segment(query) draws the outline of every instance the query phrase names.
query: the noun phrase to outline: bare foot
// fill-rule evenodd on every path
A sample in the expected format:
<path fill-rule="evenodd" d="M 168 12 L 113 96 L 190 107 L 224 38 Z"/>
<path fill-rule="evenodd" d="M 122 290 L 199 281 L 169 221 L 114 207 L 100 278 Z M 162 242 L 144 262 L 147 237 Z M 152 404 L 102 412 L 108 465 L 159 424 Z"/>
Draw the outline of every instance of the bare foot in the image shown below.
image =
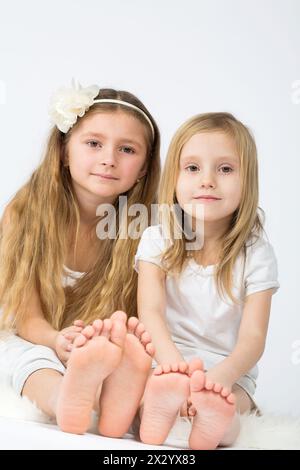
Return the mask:
<path fill-rule="evenodd" d="M 171 365 L 157 366 L 153 374 L 149 379 L 146 388 L 144 398 L 144 404 L 141 421 L 140 430 L 140 438 L 143 443 L 159 445 L 165 441 L 175 421 L 182 404 L 186 401 L 190 393 L 189 386 L 190 379 L 187 374 L 188 370 L 188 364 L 181 362 Z"/>
<path fill-rule="evenodd" d="M 100 335 L 95 336 L 81 344 L 80 337 L 76 338 L 67 366 L 66 374 L 63 378 L 60 392 L 57 403 L 56 411 L 57 423 L 62 430 L 69 433 L 82 434 L 88 429 L 90 425 L 91 415 L 97 391 L 104 379 L 117 367 L 121 360 L 123 347 L 127 330 L 122 328 L 122 324 L 109 320 L 103 323 Z"/>
<path fill-rule="evenodd" d="M 127 327 L 127 333 L 124 346 L 122 359 L 120 364 L 116 370 L 105 380 L 100 398 L 100 417 L 98 426 L 100 434 L 109 437 L 121 437 L 127 432 L 137 412 L 145 387 L 151 366 L 154 350 L 150 336 L 145 330 L 144 326 L 136 317 L 132 317 L 128 320 Z"/>
<path fill-rule="evenodd" d="M 193 405 L 197 410 L 197 414 L 193 420 L 192 430 L 189 439 L 189 447 L 194 450 L 208 450 L 215 449 L 232 423 L 235 412 L 235 398 L 228 388 L 223 388 L 221 384 L 214 384 L 207 382 L 203 371 L 197 370 L 192 375 L 190 381 L 191 398 Z"/>

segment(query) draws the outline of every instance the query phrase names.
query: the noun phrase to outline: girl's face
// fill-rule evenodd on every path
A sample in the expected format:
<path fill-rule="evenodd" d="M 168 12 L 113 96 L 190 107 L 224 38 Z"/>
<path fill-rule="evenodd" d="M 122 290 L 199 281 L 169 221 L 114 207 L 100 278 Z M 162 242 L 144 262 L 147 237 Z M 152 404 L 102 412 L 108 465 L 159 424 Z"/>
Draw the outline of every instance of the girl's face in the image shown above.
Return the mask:
<path fill-rule="evenodd" d="M 73 133 L 70 138 L 67 149 L 68 162 L 74 188 L 78 196 L 92 198 L 97 205 L 101 203 L 113 203 L 120 194 L 124 193 L 133 187 L 138 179 L 146 174 L 146 157 L 147 153 L 146 134 L 143 124 L 137 118 L 121 111 L 110 113 L 106 112 L 94 114 L 86 118 Z"/>
<path fill-rule="evenodd" d="M 195 207 L 199 204 L 204 204 L 204 221 L 211 222 L 219 221 L 223 219 L 230 221 L 232 215 L 239 205 L 241 196 L 240 165 L 236 147 L 233 138 L 229 135 L 221 131 L 197 133 L 190 138 L 183 147 L 180 157 L 180 162 L 179 173 L 176 188 L 176 194 L 179 205 L 184 209 L 184 204 L 189 204 L 193 206 L 192 215 L 195 215 Z M 210 196 L 216 199 L 206 199 L 202 196 Z"/>

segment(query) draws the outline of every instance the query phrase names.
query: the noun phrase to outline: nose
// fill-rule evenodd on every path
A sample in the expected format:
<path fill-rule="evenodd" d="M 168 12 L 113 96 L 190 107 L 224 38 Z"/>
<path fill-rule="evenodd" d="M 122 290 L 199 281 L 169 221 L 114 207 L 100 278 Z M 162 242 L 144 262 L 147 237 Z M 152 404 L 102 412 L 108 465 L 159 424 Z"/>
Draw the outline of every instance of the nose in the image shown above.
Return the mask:
<path fill-rule="evenodd" d="M 203 171 L 200 177 L 200 187 L 203 188 L 215 188 L 216 185 L 215 180 L 215 179 L 212 172 L 208 170 L 207 171 Z"/>
<path fill-rule="evenodd" d="M 107 147 L 102 153 L 101 151 L 101 156 L 99 160 L 99 162 L 101 165 L 114 167 L 116 166 L 117 160 L 115 153 L 114 148 L 110 147 Z"/>

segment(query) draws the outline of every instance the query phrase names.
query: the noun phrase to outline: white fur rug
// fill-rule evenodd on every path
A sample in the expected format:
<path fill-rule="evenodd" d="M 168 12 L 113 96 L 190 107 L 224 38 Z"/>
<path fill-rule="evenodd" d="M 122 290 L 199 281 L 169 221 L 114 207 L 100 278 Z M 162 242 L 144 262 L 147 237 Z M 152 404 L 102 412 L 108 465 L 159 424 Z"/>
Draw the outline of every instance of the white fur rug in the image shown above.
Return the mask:
<path fill-rule="evenodd" d="M 289 449 L 296 449 L 300 450 L 300 417 L 296 418 L 285 416 L 277 416 L 268 414 L 264 414 L 263 416 L 257 417 L 253 415 L 241 417 L 242 425 L 240 434 L 232 449 L 280 449 L 284 450 Z M 16 420 L 31 421 L 38 423 L 52 424 L 53 429 L 55 424 L 48 419 L 41 411 L 26 398 L 22 398 L 16 395 L 14 391 L 6 385 L 0 383 L 0 416 L 6 418 L 12 418 Z M 190 429 L 190 424 L 188 420 L 180 417 L 177 421 L 164 445 L 167 446 L 185 448 L 187 447 L 187 439 Z M 142 448 L 143 444 L 136 442 L 136 448 Z M 5 429 L 1 429 L 1 435 L 5 435 Z M 83 436 L 76 436 L 77 441 Z M 94 432 L 93 427 L 90 432 Z M 68 435 L 71 439 L 73 435 Z M 131 447 L 132 448 L 133 441 L 131 441 Z M 144 447 L 149 449 L 149 445 Z M 5 420 L 2 422 L 7 423 Z"/>

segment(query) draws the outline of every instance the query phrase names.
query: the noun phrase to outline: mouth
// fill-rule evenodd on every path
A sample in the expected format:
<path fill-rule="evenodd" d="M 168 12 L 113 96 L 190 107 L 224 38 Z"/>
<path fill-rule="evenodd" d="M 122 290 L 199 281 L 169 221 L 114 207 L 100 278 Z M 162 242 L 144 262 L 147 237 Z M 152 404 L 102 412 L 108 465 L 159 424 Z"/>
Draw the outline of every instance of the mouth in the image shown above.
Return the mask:
<path fill-rule="evenodd" d="M 205 201 L 209 202 L 209 201 L 213 202 L 214 201 L 218 201 L 222 199 L 220 198 L 219 198 L 212 196 L 200 196 L 198 197 L 194 197 L 194 199 L 201 200 L 201 201 Z"/>
<path fill-rule="evenodd" d="M 111 175 L 107 174 L 95 173 L 97 174 L 93 174 L 91 175 L 96 176 L 100 178 L 100 179 L 113 180 L 117 180 L 119 179 Z"/>

